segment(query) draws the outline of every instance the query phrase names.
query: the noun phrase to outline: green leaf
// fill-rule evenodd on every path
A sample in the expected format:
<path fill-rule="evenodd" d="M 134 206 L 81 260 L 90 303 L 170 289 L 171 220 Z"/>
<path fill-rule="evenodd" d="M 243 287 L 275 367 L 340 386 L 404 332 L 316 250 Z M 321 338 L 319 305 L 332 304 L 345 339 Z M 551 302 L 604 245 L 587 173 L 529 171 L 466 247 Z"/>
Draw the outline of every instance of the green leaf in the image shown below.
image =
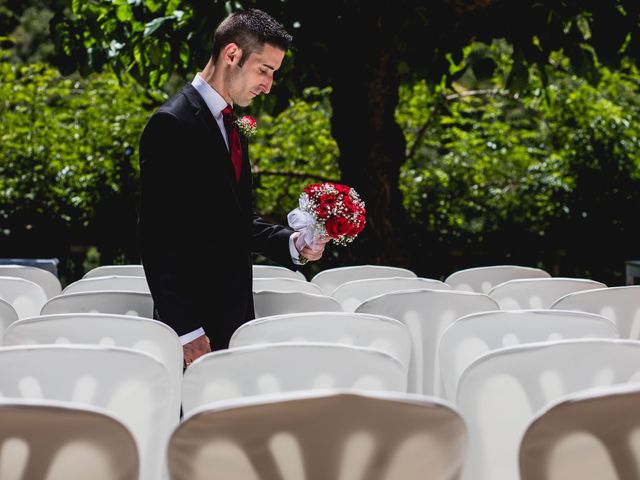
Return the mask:
<path fill-rule="evenodd" d="M 145 29 L 143 35 L 145 38 L 153 34 L 157 30 L 165 23 L 168 21 L 172 21 L 176 18 L 172 16 L 166 16 L 164 17 L 159 17 L 149 22 L 145 25 Z"/>
<path fill-rule="evenodd" d="M 122 22 L 130 22 L 133 17 L 133 12 L 130 5 L 125 3 L 126 4 L 120 4 L 117 8 L 116 15 L 118 19 Z"/>

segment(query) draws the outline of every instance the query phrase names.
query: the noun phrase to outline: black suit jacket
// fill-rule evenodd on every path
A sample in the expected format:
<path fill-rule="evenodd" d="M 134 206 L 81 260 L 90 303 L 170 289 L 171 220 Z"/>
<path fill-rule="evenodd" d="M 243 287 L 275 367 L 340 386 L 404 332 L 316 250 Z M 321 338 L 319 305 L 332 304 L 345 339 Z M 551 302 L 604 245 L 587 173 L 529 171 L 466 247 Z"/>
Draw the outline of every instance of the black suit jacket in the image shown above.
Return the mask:
<path fill-rule="evenodd" d="M 228 149 L 215 119 L 197 90 L 189 84 L 158 109 L 149 120 L 140 139 L 141 199 L 138 232 L 142 261 L 159 318 L 181 335 L 202 327 L 210 338 L 213 349 L 227 348 L 232 332 L 246 321 L 254 318 L 252 290 L 252 252 L 259 253 L 284 266 L 295 269 L 289 250 L 289 236 L 294 232 L 284 227 L 268 224 L 252 213 L 251 170 L 246 139 L 242 137 L 243 163 L 241 179 L 236 183 Z"/>

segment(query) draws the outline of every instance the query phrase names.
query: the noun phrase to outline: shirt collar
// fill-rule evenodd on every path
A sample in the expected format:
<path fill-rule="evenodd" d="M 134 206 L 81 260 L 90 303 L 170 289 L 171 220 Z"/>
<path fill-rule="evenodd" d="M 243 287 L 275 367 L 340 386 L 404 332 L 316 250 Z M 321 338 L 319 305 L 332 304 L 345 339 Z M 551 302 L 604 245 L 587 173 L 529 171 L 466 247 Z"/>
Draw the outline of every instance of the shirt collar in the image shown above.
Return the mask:
<path fill-rule="evenodd" d="M 222 118 L 222 111 L 227 105 L 226 100 L 198 74 L 196 74 L 191 84 L 198 92 L 201 95 L 209 109 L 215 118 Z"/>

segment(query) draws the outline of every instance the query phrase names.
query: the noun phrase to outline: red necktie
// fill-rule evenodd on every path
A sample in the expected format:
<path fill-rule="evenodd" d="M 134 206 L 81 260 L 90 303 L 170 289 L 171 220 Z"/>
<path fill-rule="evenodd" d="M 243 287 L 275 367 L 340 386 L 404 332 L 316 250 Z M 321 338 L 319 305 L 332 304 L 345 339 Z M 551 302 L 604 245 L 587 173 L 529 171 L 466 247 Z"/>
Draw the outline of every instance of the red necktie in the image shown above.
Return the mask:
<path fill-rule="evenodd" d="M 231 159 L 235 172 L 236 182 L 239 182 L 242 166 L 242 150 L 238 128 L 235 122 L 236 118 L 230 105 L 227 105 L 222 111 L 224 123 L 227 131 L 229 142 L 231 155 Z"/>

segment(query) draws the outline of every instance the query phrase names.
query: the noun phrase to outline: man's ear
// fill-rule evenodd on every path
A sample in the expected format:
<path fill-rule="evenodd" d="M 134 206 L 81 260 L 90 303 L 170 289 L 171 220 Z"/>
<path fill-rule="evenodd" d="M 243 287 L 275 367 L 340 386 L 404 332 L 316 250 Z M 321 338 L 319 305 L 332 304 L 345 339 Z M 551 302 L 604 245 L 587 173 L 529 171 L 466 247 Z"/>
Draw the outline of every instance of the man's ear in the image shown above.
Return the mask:
<path fill-rule="evenodd" d="M 223 58 L 225 63 L 232 64 L 239 62 L 242 55 L 242 51 L 239 46 L 235 43 L 228 43 L 223 49 Z"/>

